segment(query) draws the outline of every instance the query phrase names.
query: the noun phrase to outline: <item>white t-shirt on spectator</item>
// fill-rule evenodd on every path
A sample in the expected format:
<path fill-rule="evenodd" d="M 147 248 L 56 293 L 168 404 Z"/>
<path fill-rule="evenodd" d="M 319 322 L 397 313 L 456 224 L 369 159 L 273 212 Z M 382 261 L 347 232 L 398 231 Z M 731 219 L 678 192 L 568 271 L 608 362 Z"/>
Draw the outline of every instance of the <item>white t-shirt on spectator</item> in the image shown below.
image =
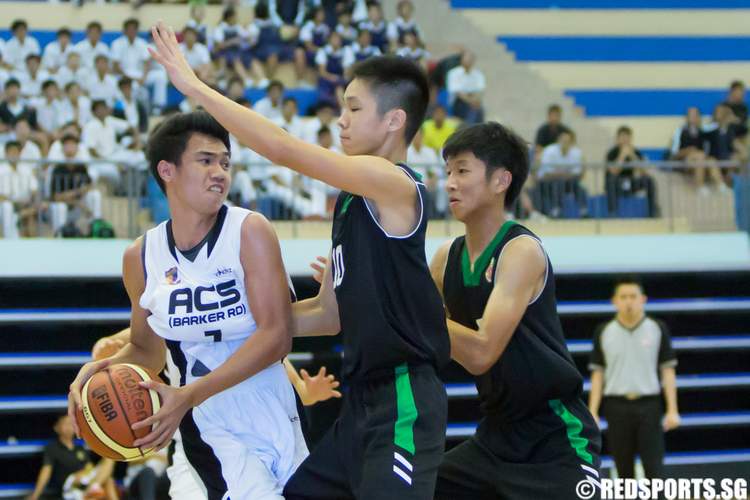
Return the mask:
<path fill-rule="evenodd" d="M 373 45 L 371 45 L 364 49 L 360 46 L 358 42 L 355 42 L 350 45 L 345 47 L 344 46 L 343 63 L 344 68 L 347 68 L 357 62 L 356 54 L 367 53 L 367 57 L 380 56 L 381 52 L 379 48 Z"/>
<path fill-rule="evenodd" d="M 24 145 L 19 156 L 22 161 L 18 163 L 18 171 L 21 171 L 32 174 L 38 170 L 40 166 L 37 160 L 41 160 L 43 157 L 40 149 L 36 143 L 30 140 L 27 140 Z"/>
<path fill-rule="evenodd" d="M 62 142 L 59 140 L 53 143 L 50 147 L 47 158 L 51 161 L 63 161 L 65 158 L 63 150 Z M 91 156 L 86 145 L 81 142 L 79 142 L 77 154 L 74 159 L 84 162 L 90 160 Z"/>
<path fill-rule="evenodd" d="M 11 76 L 9 72 L 5 69 L 4 68 L 0 68 L 0 88 L 1 90 L 2 88 L 4 92 L 5 84 L 10 77 Z M 1 94 L 3 92 L 1 91 L 0 91 Z"/>
<path fill-rule="evenodd" d="M 324 23 L 319 25 L 315 25 L 314 21 L 310 20 L 304 24 L 300 30 L 299 35 L 299 40 L 303 42 L 313 42 L 313 33 L 318 33 L 322 34 L 324 39 L 327 40 L 330 33 L 330 28 Z"/>
<path fill-rule="evenodd" d="M 136 37 L 132 43 L 123 35 L 112 42 L 111 50 L 112 60 L 118 62 L 121 70 L 127 76 L 133 79 L 138 80 L 144 77 L 147 68 L 147 64 L 150 60 L 150 55 L 148 51 L 148 43 L 140 37 Z"/>
<path fill-rule="evenodd" d="M 200 43 L 195 43 L 191 49 L 188 49 L 185 43 L 181 44 L 181 48 L 190 67 L 195 70 L 200 67 L 210 63 L 211 60 L 209 51 L 207 47 Z"/>
<path fill-rule="evenodd" d="M 305 124 L 302 119 L 298 116 L 293 116 L 291 121 L 287 122 L 282 115 L 277 119 L 274 120 L 274 123 L 285 130 L 291 135 L 299 139 L 305 139 Z"/>
<path fill-rule="evenodd" d="M 102 80 L 96 72 L 90 72 L 83 84 L 83 88 L 88 94 L 91 101 L 98 100 L 104 100 L 108 106 L 112 106 L 119 92 L 117 78 L 113 75 L 108 73 L 104 75 Z"/>
<path fill-rule="evenodd" d="M 55 75 L 55 79 L 61 91 L 64 91 L 66 85 L 72 81 L 77 81 L 81 87 L 92 70 L 81 67 L 74 72 L 67 66 L 64 66 L 59 69 Z"/>
<path fill-rule="evenodd" d="M 16 71 L 13 76 L 19 81 L 20 85 L 21 95 L 28 98 L 32 98 L 42 96 L 41 88 L 43 83 L 51 78 L 49 73 L 45 70 L 39 68 L 34 78 L 28 71 Z"/>
<path fill-rule="evenodd" d="M 387 36 L 389 40 L 393 41 L 397 41 L 399 37 L 399 28 L 402 30 L 411 30 L 413 29 L 416 33 L 418 38 L 422 39 L 421 31 L 417 25 L 416 20 L 412 19 L 409 21 L 404 20 L 402 17 L 398 16 L 392 22 L 388 24 L 387 32 Z"/>
<path fill-rule="evenodd" d="M 35 38 L 27 34 L 22 44 L 15 36 L 6 42 L 3 51 L 3 58 L 5 62 L 13 66 L 16 71 L 25 71 L 26 65 L 26 57 L 31 54 L 41 55 L 39 43 Z"/>
<path fill-rule="evenodd" d="M 341 48 L 335 51 L 331 45 L 327 44 L 322 48 L 318 49 L 315 56 L 315 61 L 316 65 L 321 66 L 326 66 L 328 61 L 328 56 L 337 56 L 341 58 L 343 67 L 344 50 L 345 49 Z"/>
<path fill-rule="evenodd" d="M 85 96 L 79 96 L 77 104 L 77 111 L 74 107 L 70 100 L 66 98 L 62 100 L 61 109 L 63 123 L 67 123 L 76 120 L 81 127 L 85 126 L 90 121 L 92 116 L 91 111 L 91 100 Z"/>
<path fill-rule="evenodd" d="M 484 74 L 478 68 L 473 68 L 467 72 L 465 68 L 459 65 L 448 72 L 446 79 L 446 87 L 453 101 L 457 92 L 466 93 L 476 93 L 483 92 L 486 87 L 486 82 Z"/>
<path fill-rule="evenodd" d="M 63 108 L 62 103 L 59 99 L 49 102 L 44 98 L 38 98 L 34 105 L 36 112 L 37 124 L 45 131 L 49 133 L 53 133 L 65 123 L 61 121 L 63 118 Z"/>
<path fill-rule="evenodd" d="M 408 47 L 404 46 L 396 50 L 395 54 L 398 56 L 410 59 L 414 61 L 419 62 L 430 57 L 429 52 L 419 47 L 412 49 Z"/>
<path fill-rule="evenodd" d="M 282 105 L 280 100 L 278 106 L 273 106 L 270 97 L 265 97 L 257 101 L 253 106 L 253 110 L 259 113 L 270 120 L 274 121 L 282 117 Z"/>
<path fill-rule="evenodd" d="M 125 100 L 121 92 L 119 92 L 117 98 L 118 106 L 122 106 L 124 111 L 125 119 L 129 124 L 132 127 L 137 130 L 139 129 L 140 121 L 137 102 L 134 98 L 129 101 Z"/>
<path fill-rule="evenodd" d="M 217 25 L 213 32 L 212 38 L 215 43 L 223 43 L 225 40 L 225 30 L 231 31 L 235 31 L 240 38 L 244 39 L 248 39 L 248 34 L 244 27 L 238 24 L 231 25 L 223 21 Z"/>
<path fill-rule="evenodd" d="M 336 32 L 340 34 L 344 40 L 349 41 L 347 42 L 352 42 L 357 39 L 358 31 L 354 26 L 350 26 L 346 27 L 340 24 L 337 24 L 336 29 L 335 27 Z"/>
<path fill-rule="evenodd" d="M 82 142 L 90 149 L 95 150 L 100 158 L 106 159 L 116 152 L 122 149 L 117 140 L 117 135 L 123 133 L 131 127 L 127 121 L 109 116 L 103 122 L 97 118 L 93 118 L 84 126 L 82 136 Z"/>
<path fill-rule="evenodd" d="M 419 151 L 416 150 L 413 145 L 410 145 L 407 151 L 407 165 L 419 173 L 424 177 L 426 177 L 427 171 L 440 167 L 440 162 L 437 153 L 431 148 L 423 145 Z"/>
<path fill-rule="evenodd" d="M 577 175 L 582 174 L 582 152 L 580 148 L 576 146 L 571 146 L 565 154 L 558 143 L 553 143 L 544 148 L 540 159 L 541 166 L 537 174 L 539 178 L 551 172 L 558 171 L 565 171 Z"/>
<path fill-rule="evenodd" d="M 54 72 L 66 65 L 68 55 L 74 51 L 74 45 L 69 42 L 63 51 L 60 46 L 59 42 L 53 41 L 46 46 L 43 53 L 42 62 L 42 67 L 49 71 Z"/>
<path fill-rule="evenodd" d="M 88 39 L 85 39 L 75 45 L 74 49 L 80 56 L 81 68 L 94 69 L 95 57 L 100 54 L 104 55 L 110 58 L 110 50 L 107 45 L 100 41 L 93 47 Z"/>
<path fill-rule="evenodd" d="M 31 201 L 33 194 L 37 192 L 39 188 L 39 184 L 35 175 L 27 170 L 21 169 L 21 165 L 17 165 L 17 169 L 13 169 L 9 163 L 5 162 L 0 162 L 0 196 L 4 196 L 17 203 L 27 203 Z"/>
<path fill-rule="evenodd" d="M 318 131 L 323 127 L 318 117 L 312 117 L 305 125 L 304 141 L 316 144 L 318 143 Z M 341 144 L 340 139 L 340 129 L 334 120 L 327 126 L 332 134 L 333 142 L 336 147 L 340 147 Z"/>

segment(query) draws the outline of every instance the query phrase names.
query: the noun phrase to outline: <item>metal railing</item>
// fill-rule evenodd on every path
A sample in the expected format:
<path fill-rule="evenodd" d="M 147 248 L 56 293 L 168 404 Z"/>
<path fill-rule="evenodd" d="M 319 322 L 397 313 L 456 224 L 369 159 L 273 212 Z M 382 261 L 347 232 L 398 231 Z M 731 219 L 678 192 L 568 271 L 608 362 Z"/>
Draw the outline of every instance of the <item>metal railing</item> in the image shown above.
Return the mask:
<path fill-rule="evenodd" d="M 750 230 L 750 165 L 722 162 L 706 165 L 690 165 L 680 162 L 627 163 L 618 171 L 603 163 L 585 163 L 577 176 L 570 167 L 533 167 L 521 195 L 511 209 L 512 215 L 539 230 L 555 234 L 601 234 L 691 232 Z M 135 237 L 151 226 L 169 217 L 166 199 L 145 165 L 119 165 L 105 177 L 99 166 L 112 164 L 100 160 L 72 162 L 80 172 L 88 172 L 88 179 L 54 174 L 55 167 L 66 162 L 42 161 L 24 162 L 18 170 L 34 172 L 38 188 L 25 199 L 9 199 L 8 184 L 0 172 L 0 234 L 10 238 L 8 226 L 15 224 L 18 236 L 89 236 L 93 220 L 108 221 L 117 237 Z M 311 221 L 329 221 L 338 190 L 284 168 L 265 163 L 236 163 L 233 167 L 233 180 L 228 198 L 231 203 L 258 211 L 275 221 L 283 221 L 289 228 L 287 236 L 297 238 L 306 232 L 302 229 Z M 433 232 L 449 234 L 456 231 L 449 208 L 444 166 L 413 164 L 413 168 L 421 174 L 430 194 L 427 203 Z M 9 224 L 10 212 L 16 220 Z"/>

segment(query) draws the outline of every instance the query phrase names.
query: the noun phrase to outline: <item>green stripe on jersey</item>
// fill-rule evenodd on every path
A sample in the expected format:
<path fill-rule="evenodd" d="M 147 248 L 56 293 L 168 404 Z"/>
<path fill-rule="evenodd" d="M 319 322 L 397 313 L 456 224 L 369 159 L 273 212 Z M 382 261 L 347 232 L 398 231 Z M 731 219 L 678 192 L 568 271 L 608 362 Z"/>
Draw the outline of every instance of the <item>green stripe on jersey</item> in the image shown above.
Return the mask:
<path fill-rule="evenodd" d="M 512 226 L 517 223 L 513 221 L 506 221 L 501 227 L 498 232 L 490 243 L 482 252 L 475 262 L 472 270 L 472 268 L 467 246 L 465 240 L 462 255 L 462 271 L 464 287 L 474 287 L 479 286 L 482 277 L 495 251 Z"/>
<path fill-rule="evenodd" d="M 583 429 L 583 424 L 580 419 L 570 412 L 559 399 L 555 399 L 548 402 L 552 410 L 562 419 L 566 426 L 567 437 L 571 446 L 579 457 L 590 465 L 593 465 L 593 458 L 587 449 L 589 442 L 585 437 L 581 436 L 581 432 Z"/>
<path fill-rule="evenodd" d="M 408 369 L 408 365 L 404 363 L 395 368 L 395 384 L 397 400 L 397 418 L 394 431 L 394 444 L 399 447 L 415 455 L 415 447 L 413 431 L 413 427 L 418 416 L 418 412 L 415 403 L 414 396 L 412 391 Z"/>
<path fill-rule="evenodd" d="M 339 212 L 339 215 L 343 215 L 347 210 L 349 206 L 353 199 L 353 195 L 352 194 L 348 194 L 345 198 L 343 203 Z"/>

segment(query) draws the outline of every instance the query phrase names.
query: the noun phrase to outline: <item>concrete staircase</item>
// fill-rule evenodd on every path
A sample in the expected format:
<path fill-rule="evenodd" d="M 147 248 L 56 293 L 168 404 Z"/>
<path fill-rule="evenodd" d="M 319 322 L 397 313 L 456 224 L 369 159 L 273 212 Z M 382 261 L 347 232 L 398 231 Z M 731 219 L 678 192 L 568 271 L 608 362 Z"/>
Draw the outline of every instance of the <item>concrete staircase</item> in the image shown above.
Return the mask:
<path fill-rule="evenodd" d="M 511 126 L 527 140 L 533 142 L 536 129 L 545 119 L 547 106 L 552 103 L 559 103 L 563 109 L 565 123 L 576 131 L 579 144 L 588 160 L 593 161 L 601 160 L 613 139 L 608 132 L 598 125 L 586 119 L 578 108 L 557 89 L 552 88 L 543 78 L 524 65 L 515 61 L 513 55 L 497 42 L 494 35 L 486 33 L 458 10 L 451 9 L 448 0 L 413 0 L 420 27 L 424 31 L 427 47 L 434 56 L 441 57 L 455 52 L 455 46 L 461 45 L 474 51 L 477 55 L 477 65 L 484 72 L 488 82 L 488 89 L 485 96 L 486 117 Z M 395 17 L 397 0 L 384 0 L 384 10 L 388 19 Z"/>

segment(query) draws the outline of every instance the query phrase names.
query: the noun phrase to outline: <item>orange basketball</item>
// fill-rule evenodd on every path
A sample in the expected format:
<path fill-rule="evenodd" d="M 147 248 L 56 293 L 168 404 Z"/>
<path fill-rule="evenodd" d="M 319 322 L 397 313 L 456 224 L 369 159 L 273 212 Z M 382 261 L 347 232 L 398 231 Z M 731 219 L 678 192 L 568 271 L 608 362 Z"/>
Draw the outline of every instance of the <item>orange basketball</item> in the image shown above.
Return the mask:
<path fill-rule="evenodd" d="M 149 434 L 152 429 L 146 428 L 135 431 L 131 428 L 132 424 L 150 417 L 160 409 L 160 400 L 158 394 L 154 391 L 140 387 L 139 383 L 153 378 L 145 368 L 131 364 L 116 364 L 94 374 L 85 384 L 81 392 L 82 408 L 76 412 L 76 420 L 82 436 L 92 451 L 101 456 L 120 461 L 129 461 L 145 457 L 153 450 L 143 450 L 132 445 L 134 441 Z"/>

